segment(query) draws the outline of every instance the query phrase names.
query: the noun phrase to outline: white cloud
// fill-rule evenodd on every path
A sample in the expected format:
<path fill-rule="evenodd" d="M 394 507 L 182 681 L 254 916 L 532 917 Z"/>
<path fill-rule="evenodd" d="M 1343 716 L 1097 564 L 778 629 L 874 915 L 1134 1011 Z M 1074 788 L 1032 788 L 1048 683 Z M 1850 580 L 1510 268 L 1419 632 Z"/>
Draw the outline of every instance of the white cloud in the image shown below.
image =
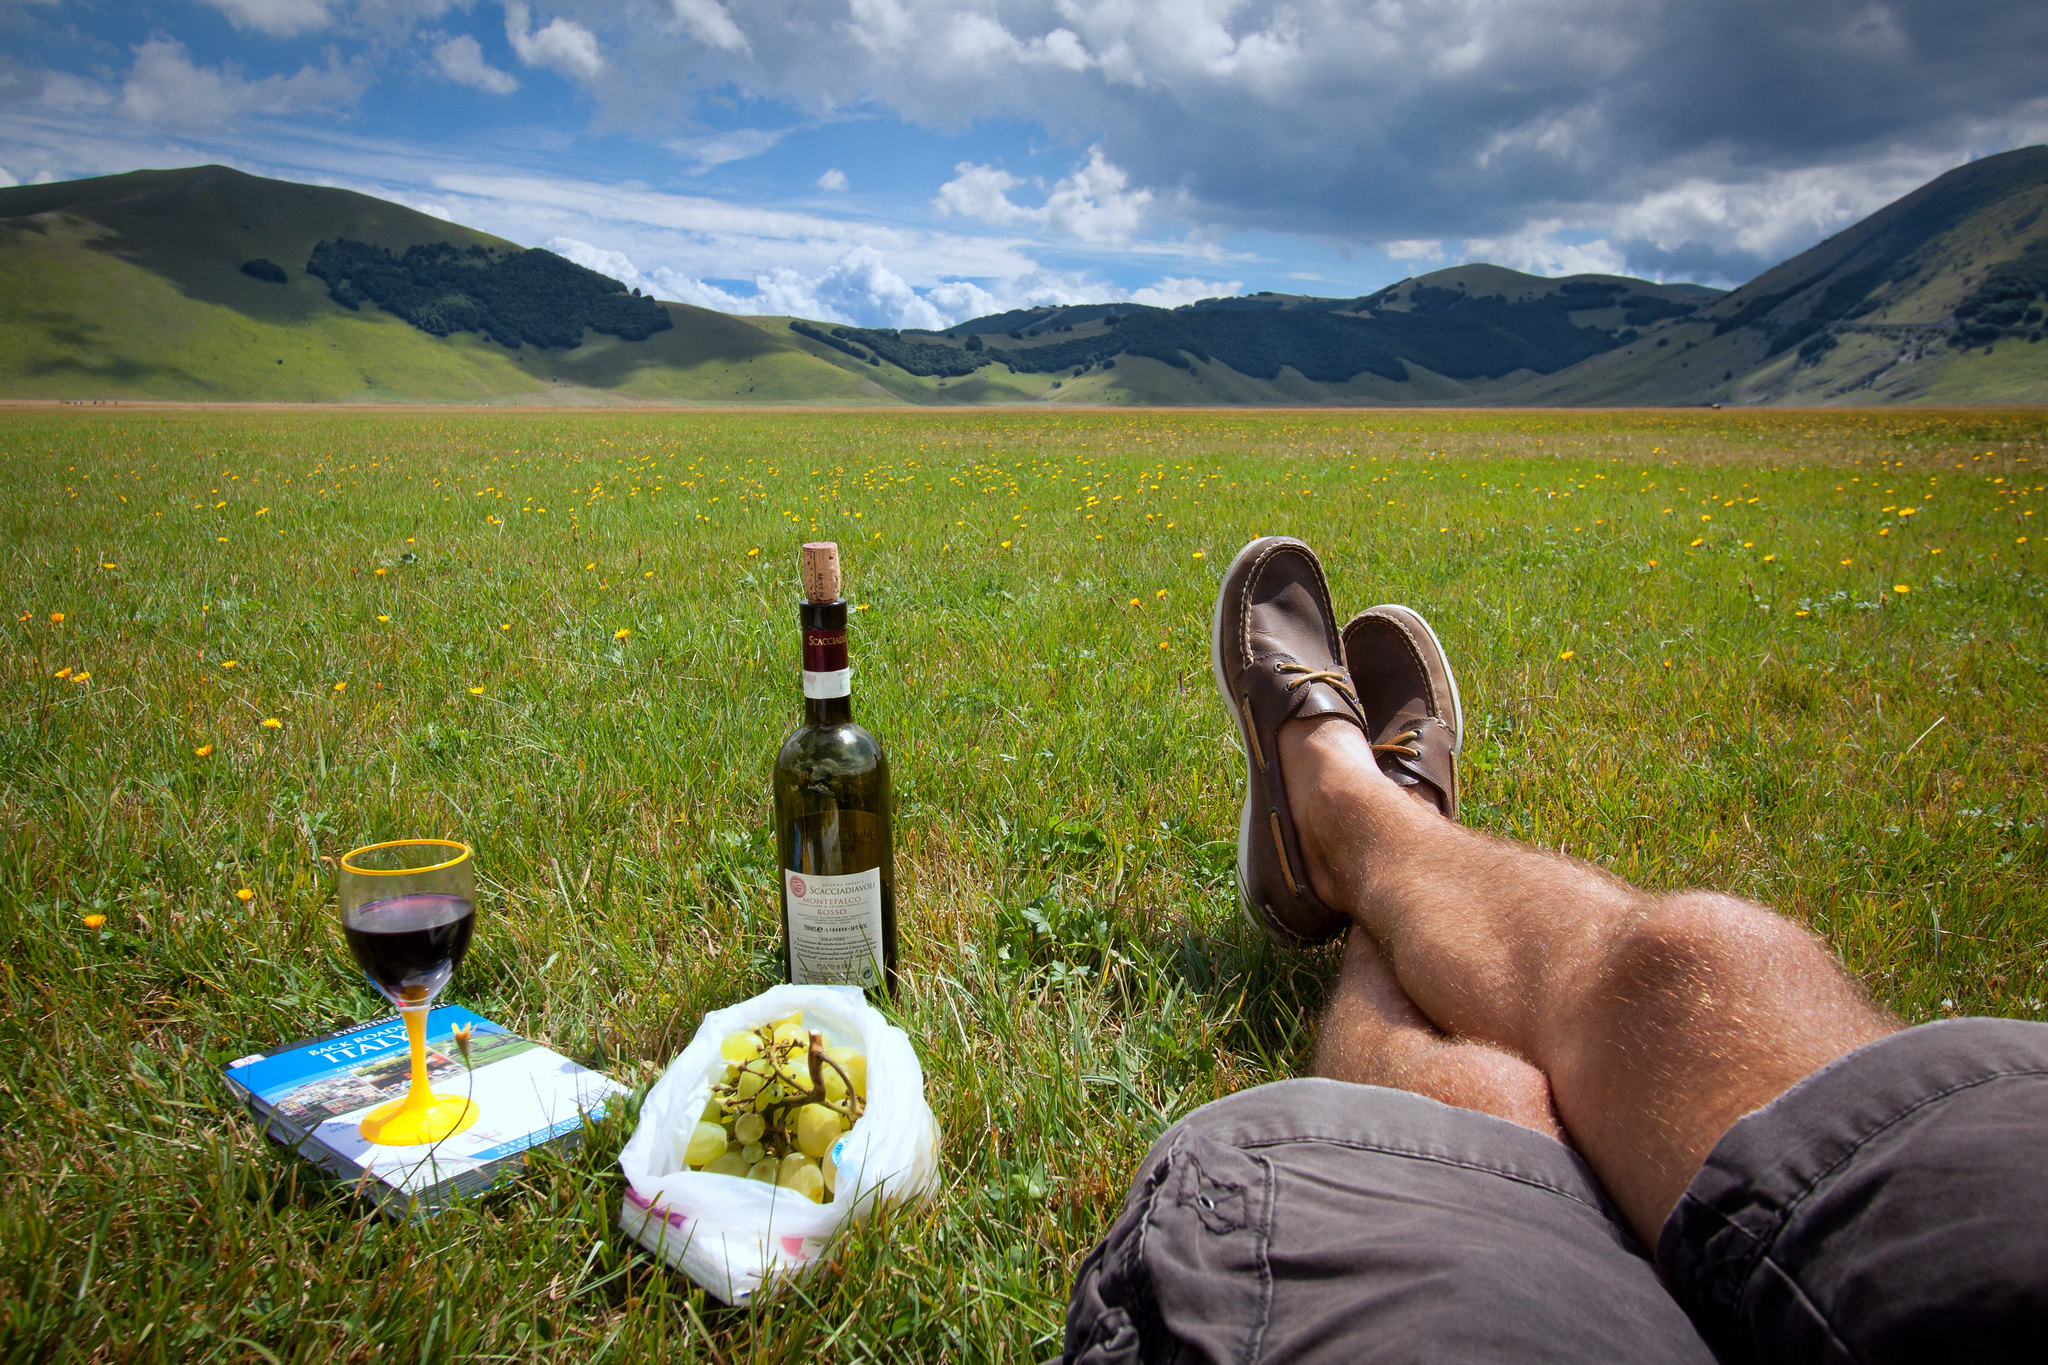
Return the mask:
<path fill-rule="evenodd" d="M 1627 258 L 1603 238 L 1579 243 L 1563 241 L 1558 235 L 1567 226 L 1556 220 L 1533 222 L 1514 234 L 1496 238 L 1469 238 L 1463 244 L 1462 260 L 1487 262 L 1530 273 L 1549 276 L 1580 274 L 1627 274 Z"/>
<path fill-rule="evenodd" d="M 237 28 L 258 31 L 268 36 L 282 38 L 324 28 L 332 21 L 324 0 L 205 0 L 226 15 Z"/>
<path fill-rule="evenodd" d="M 8 173 L 4 167 L 0 167 L 0 188 L 14 187 L 19 184 L 15 177 Z"/>
<path fill-rule="evenodd" d="M 1134 235 L 1143 221 L 1145 209 L 1153 197 L 1150 190 L 1129 190 L 1127 174 L 1107 161 L 1099 144 L 1090 148 L 1087 164 L 1056 184 L 1042 211 L 1047 227 L 1087 242 L 1122 242 Z"/>
<path fill-rule="evenodd" d="M 1382 246 L 1383 252 L 1393 260 L 1406 262 L 1439 263 L 1445 259 L 1442 241 L 1438 239 L 1408 239 L 1385 242 Z"/>
<path fill-rule="evenodd" d="M 214 68 L 194 65 L 180 43 L 157 37 L 137 48 L 135 63 L 122 88 L 121 110 L 140 122 L 189 127 L 218 126 L 243 113 L 289 114 L 347 106 L 359 97 L 364 84 L 357 72 L 336 66 L 321 70 L 308 66 L 291 76 L 273 76 L 253 81 L 245 80 L 233 66 Z"/>
<path fill-rule="evenodd" d="M 547 67 L 572 78 L 591 81 L 604 71 L 605 61 L 593 31 L 572 20 L 558 16 L 536 32 L 531 30 L 529 7 L 521 0 L 506 0 L 504 7 L 507 38 L 521 62 L 528 66 Z"/>
<path fill-rule="evenodd" d="M 1207 298 L 1236 296 L 1242 289 L 1242 281 L 1216 282 L 1184 277 L 1164 277 L 1151 286 L 1132 291 L 1129 295 L 1130 301 L 1144 305 L 1162 308 L 1175 308 Z"/>
<path fill-rule="evenodd" d="M 962 162 L 955 166 L 955 177 L 941 186 L 932 203 L 944 215 L 955 215 L 986 223 L 1002 225 L 1031 220 L 1034 216 L 1032 210 L 1010 202 L 1007 192 L 1027 182 L 994 166 Z"/>
<path fill-rule="evenodd" d="M 750 44 L 720 0 L 671 0 L 675 15 L 687 30 L 700 41 L 723 51 L 739 53 L 750 51 Z"/>
<path fill-rule="evenodd" d="M 862 245 L 843 252 L 821 270 L 809 272 L 779 263 L 752 275 L 753 293 L 732 292 L 687 270 L 665 265 L 642 269 L 629 253 L 558 235 L 547 242 L 549 250 L 658 297 L 732 313 L 790 315 L 851 325 L 941 330 L 963 320 L 1019 308 L 1129 300 L 1141 304 L 1172 309 L 1201 299 L 1239 294 L 1242 282 L 1168 276 L 1135 291 L 1123 291 L 1083 277 L 1033 266 L 1016 274 L 983 280 L 942 279 L 921 290 L 913 287 L 875 247 Z"/>
<path fill-rule="evenodd" d="M 1763 257 L 1783 256 L 1856 221 L 1948 168 L 1945 158 L 1901 158 L 1858 176 L 1845 175 L 1835 168 L 1769 172 L 1751 183 L 1732 183 L 1697 175 L 1652 193 L 1607 215 L 1617 236 L 1645 241 L 1663 250 L 1673 250 L 1690 241 L 1714 240 L 1729 249 Z"/>
<path fill-rule="evenodd" d="M 1130 240 L 1141 228 L 1154 195 L 1147 189 L 1130 190 L 1127 175 L 1106 159 L 1099 144 L 1090 148 L 1087 163 L 1056 183 L 1042 206 L 1031 208 L 1010 200 L 1008 192 L 1027 183 L 999 167 L 963 162 L 955 167 L 955 177 L 941 186 L 932 203 L 942 214 L 956 215 L 995 225 L 1034 223 L 1056 233 L 1091 243 L 1119 244 Z"/>
<path fill-rule="evenodd" d="M 484 58 L 479 42 L 471 35 L 456 35 L 436 44 L 433 50 L 436 61 L 442 73 L 452 81 L 489 93 L 504 95 L 519 90 L 519 81 L 509 73 L 491 66 Z"/>
<path fill-rule="evenodd" d="M 844 172 L 836 168 L 831 168 L 822 173 L 816 181 L 818 187 L 829 192 L 842 192 L 847 190 L 849 185 L 848 178 Z"/>
<path fill-rule="evenodd" d="M 883 317 L 890 326 L 939 329 L 953 320 L 945 317 L 926 299 L 918 295 L 904 279 L 885 264 L 879 252 L 866 246 L 856 248 L 839 259 L 816 283 L 815 294 L 833 313 L 849 317 Z"/>
<path fill-rule="evenodd" d="M 696 171 L 701 172 L 723 164 L 752 158 L 772 148 L 787 135 L 788 129 L 749 129 L 732 130 L 671 140 L 666 144 L 670 149 L 693 163 Z"/>
<path fill-rule="evenodd" d="M 573 238 L 557 235 L 546 244 L 548 249 L 581 266 L 612 277 L 631 286 L 639 286 L 642 277 L 630 258 L 624 253 L 604 248 Z"/>
<path fill-rule="evenodd" d="M 97 81 L 80 78 L 63 72 L 51 71 L 43 73 L 37 103 L 47 108 L 68 111 L 80 111 L 103 108 L 114 103 L 116 96 L 109 88 Z"/>

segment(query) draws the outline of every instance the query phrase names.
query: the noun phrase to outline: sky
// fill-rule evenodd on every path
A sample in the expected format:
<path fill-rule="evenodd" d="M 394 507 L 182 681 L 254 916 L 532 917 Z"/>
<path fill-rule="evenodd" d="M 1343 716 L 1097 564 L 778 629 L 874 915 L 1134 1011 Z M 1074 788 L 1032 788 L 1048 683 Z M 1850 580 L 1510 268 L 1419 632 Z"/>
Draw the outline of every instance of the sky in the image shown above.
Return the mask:
<path fill-rule="evenodd" d="M 1968 159 L 2048 140 L 2048 5 L 2035 0 L 583 0 L 0 0 L 0 185 L 208 163 L 373 194 L 577 260 L 665 298 L 736 312 L 791 314 L 863 325 L 936 328 L 1011 307 L 1127 299 L 1162 306 L 1262 290 L 1349 298 L 1428 269 L 1481 260 L 1549 276 L 1592 271 L 1732 287 Z"/>

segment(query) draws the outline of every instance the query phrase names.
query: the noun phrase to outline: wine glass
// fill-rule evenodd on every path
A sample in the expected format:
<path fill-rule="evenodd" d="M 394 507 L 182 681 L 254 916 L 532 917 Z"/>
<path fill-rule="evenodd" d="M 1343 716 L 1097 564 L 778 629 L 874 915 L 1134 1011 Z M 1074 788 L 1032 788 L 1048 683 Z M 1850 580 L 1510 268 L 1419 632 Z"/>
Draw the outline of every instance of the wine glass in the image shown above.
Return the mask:
<path fill-rule="evenodd" d="M 359 1122 L 363 1138 L 375 1144 L 401 1146 L 433 1143 L 475 1124 L 480 1110 L 470 1099 L 435 1095 L 429 1087 L 426 1060 L 426 1026 L 431 1000 L 448 982 L 470 943 L 476 919 L 472 850 L 461 842 L 439 839 L 411 839 L 372 845 L 349 852 L 340 862 L 340 902 L 344 935 L 354 959 L 371 981 L 402 1014 L 410 1046 L 411 1077 L 409 1095 L 373 1110 Z"/>

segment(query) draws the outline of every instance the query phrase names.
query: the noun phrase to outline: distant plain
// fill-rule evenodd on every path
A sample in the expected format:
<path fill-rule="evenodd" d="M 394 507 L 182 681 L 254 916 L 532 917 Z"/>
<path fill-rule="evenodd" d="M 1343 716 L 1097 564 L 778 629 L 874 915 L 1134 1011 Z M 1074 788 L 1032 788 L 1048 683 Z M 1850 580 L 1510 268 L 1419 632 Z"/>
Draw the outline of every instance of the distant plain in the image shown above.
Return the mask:
<path fill-rule="evenodd" d="M 1710 885 L 1772 903 L 1822 934 L 1881 1002 L 1911 1022 L 1966 1012 L 2048 1019 L 2048 588 L 2042 550 L 2048 411 L 620 412 L 17 409 L 0 410 L 0 574 L 10 615 L 0 693 L 0 1134 L 0 1357 L 72 1360 L 654 1359 L 1044 1359 L 1055 1354 L 1072 1269 L 1109 1224 L 1134 1164 L 1170 1119 L 1213 1097 L 1304 1069 L 1333 956 L 1274 951 L 1239 916 L 1230 880 L 1240 762 L 1205 666 L 1216 579 L 1244 539 L 1291 532 L 1322 551 L 1342 611 L 1401 600 L 1430 616 L 1454 658 L 1468 710 L 1466 821 L 1595 862 L 1655 890 Z M 513 1187 L 420 1226 L 384 1224 L 260 1137 L 216 1076 L 232 1056 L 381 1013 L 335 929 L 333 859 L 355 844 L 410 834 L 454 834 L 477 845 L 485 920 L 449 997 L 642 1087 L 680 1050 L 704 1012 L 772 983 L 777 942 L 766 794 L 774 748 L 797 718 L 796 545 L 836 538 L 847 553 L 857 714 L 891 746 L 898 812 L 904 999 L 944 1138 L 942 1194 L 845 1238 L 827 1272 L 743 1311 L 722 1309 L 615 1233 L 629 1111 L 603 1121 L 574 1156 L 540 1158 Z"/>

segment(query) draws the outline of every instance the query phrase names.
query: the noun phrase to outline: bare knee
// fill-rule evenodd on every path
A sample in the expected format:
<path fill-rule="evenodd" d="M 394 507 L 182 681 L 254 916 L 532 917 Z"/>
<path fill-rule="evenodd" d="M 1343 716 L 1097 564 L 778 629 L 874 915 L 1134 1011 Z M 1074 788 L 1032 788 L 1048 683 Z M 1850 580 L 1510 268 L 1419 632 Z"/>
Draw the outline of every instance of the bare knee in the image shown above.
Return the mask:
<path fill-rule="evenodd" d="M 1758 905 L 1721 893 L 1692 891 L 1645 899 L 1637 913 L 1624 919 L 1602 954 L 1590 1003 L 1596 1012 L 1608 1012 L 1621 1037 L 1684 1030 L 1712 1048 L 1711 1038 L 1754 1027 L 1782 1027 L 1796 1019 L 1827 1016 L 1860 1020 L 1881 1018 L 1860 987 L 1845 974 L 1829 949 L 1805 927 Z"/>
<path fill-rule="evenodd" d="M 1791 949 L 1824 952 L 1806 931 L 1768 910 L 1731 896 L 1712 892 L 1692 891 L 1645 899 L 1637 913 L 1625 919 L 1608 945 L 1603 967 L 1609 991 L 1625 996 L 1657 995 L 1672 989 L 1687 989 L 1712 978 L 1757 965 L 1760 960 Z"/>

